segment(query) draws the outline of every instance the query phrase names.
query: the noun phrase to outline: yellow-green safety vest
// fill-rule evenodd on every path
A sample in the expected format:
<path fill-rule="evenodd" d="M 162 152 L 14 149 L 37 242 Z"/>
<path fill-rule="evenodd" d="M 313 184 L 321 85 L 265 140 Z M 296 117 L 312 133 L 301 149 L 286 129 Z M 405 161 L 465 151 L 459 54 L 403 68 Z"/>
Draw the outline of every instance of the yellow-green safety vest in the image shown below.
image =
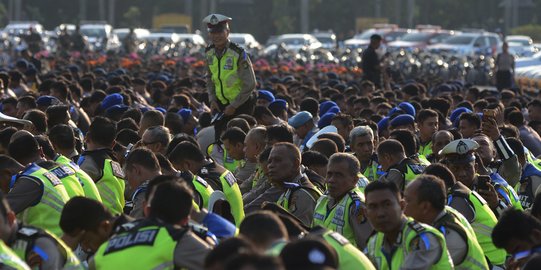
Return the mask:
<path fill-rule="evenodd" d="M 376 269 L 372 263 L 365 254 L 358 249 L 343 236 L 336 232 L 329 230 L 322 235 L 326 242 L 332 246 L 336 251 L 338 255 L 338 269 L 350 270 L 351 269 L 372 270 Z"/>
<path fill-rule="evenodd" d="M 430 226 L 422 223 L 419 223 L 408 217 L 405 225 L 402 231 L 400 243 L 401 243 L 390 256 L 390 261 L 387 259 L 382 250 L 384 238 L 384 233 L 379 232 L 371 237 L 368 242 L 367 249 L 368 255 L 376 267 L 381 270 L 391 270 L 400 269 L 405 259 L 411 251 L 412 241 L 417 238 L 421 238 L 420 241 L 425 241 L 422 234 L 431 233 L 437 238 L 442 249 L 441 255 L 438 261 L 429 269 L 453 269 L 453 265 L 447 249 L 445 240 L 441 232 Z"/>
<path fill-rule="evenodd" d="M 181 229 L 147 220 L 141 220 L 135 222 L 123 225 L 125 230 L 116 234 L 100 246 L 94 257 L 96 269 L 175 269 L 174 260 L 174 251 L 180 238 L 186 233 L 186 229 Z"/>
<path fill-rule="evenodd" d="M 7 269 L 26 270 L 30 270 L 30 268 L 22 259 L 17 256 L 15 252 L 10 249 L 4 242 L 0 240 L 0 265 L 3 269 L 3 266 L 10 267 Z"/>
<path fill-rule="evenodd" d="M 15 175 L 12 179 L 11 187 L 14 185 L 18 178 L 22 176 L 29 177 L 38 181 L 43 185 L 43 193 L 38 203 L 27 208 L 17 215 L 18 219 L 24 224 L 26 224 L 50 231 L 57 236 L 61 236 L 63 233 L 59 225 L 60 218 L 62 210 L 69 197 L 63 184 L 54 174 L 32 162 L 22 173 Z"/>
<path fill-rule="evenodd" d="M 96 185 L 92 179 L 87 173 L 80 169 L 78 165 L 73 162 L 68 158 L 62 155 L 58 155 L 55 161 L 63 165 L 71 167 L 75 171 L 83 189 L 85 197 L 93 199 L 102 202 L 102 200 Z"/>
<path fill-rule="evenodd" d="M 320 225 L 328 229 L 339 233 L 344 236 L 347 240 L 355 245 L 357 245 L 354 232 L 350 225 L 350 218 L 357 218 L 355 217 L 350 217 L 350 211 L 353 206 L 354 213 L 358 213 L 362 210 L 364 202 L 364 194 L 357 188 L 355 188 L 346 193 L 341 200 L 330 209 L 328 204 L 330 199 L 331 199 L 328 193 L 323 194 L 318 200 L 315 208 L 312 226 Z"/>
<path fill-rule="evenodd" d="M 105 159 L 102 178 L 96 182 L 96 186 L 102 199 L 103 203 L 106 207 L 113 215 L 117 215 L 123 213 L 123 209 L 125 205 L 125 196 L 124 198 L 125 187 L 124 174 L 120 165 L 116 162 L 110 159 Z"/>
<path fill-rule="evenodd" d="M 370 182 L 378 180 L 382 172 L 378 169 L 379 165 L 376 161 L 372 160 L 371 160 L 369 165 L 362 173 L 369 181 Z"/>
<path fill-rule="evenodd" d="M 231 209 L 231 213 L 235 221 L 236 226 L 239 227 L 245 215 L 244 211 L 244 207 L 241 192 L 235 177 L 230 171 L 227 170 L 220 175 L 220 179 L 224 195 L 225 195 L 226 199 L 230 205 Z"/>
<path fill-rule="evenodd" d="M 199 206 L 199 208 L 208 208 L 209 199 L 211 195 L 214 191 L 210 185 L 203 179 L 200 177 L 196 175 L 194 175 L 192 181 L 195 190 L 200 196 L 201 200 L 201 204 L 197 206 Z"/>
<path fill-rule="evenodd" d="M 467 199 L 475 212 L 475 217 L 471 224 L 478 242 L 487 258 L 489 259 L 491 264 L 496 265 L 504 265 L 506 257 L 506 250 L 496 248 L 492 241 L 491 234 L 493 229 L 497 222 L 497 218 L 484 199 L 475 191 L 471 191 L 468 196 Z M 448 198 L 449 205 L 452 200 L 453 195 L 451 194 Z"/>
<path fill-rule="evenodd" d="M 238 64 L 240 57 L 247 58 L 246 54 L 243 49 L 230 42 L 228 46 L 225 50 L 224 54 L 219 59 L 216 55 L 215 49 L 212 45 L 207 48 L 206 55 L 208 67 L 211 73 L 211 79 L 215 87 L 216 96 L 219 102 L 223 105 L 227 105 L 234 101 L 240 92 L 241 91 L 242 83 L 238 75 Z"/>
<path fill-rule="evenodd" d="M 229 156 L 225 148 L 224 148 L 220 146 L 218 147 L 222 150 L 223 155 L 222 159 L 223 167 L 232 172 L 233 172 L 241 165 L 241 161 L 237 160 L 235 160 Z M 212 152 L 214 151 L 214 145 L 216 144 L 212 144 L 207 148 L 207 152 L 209 156 L 212 156 Z M 220 150 L 216 150 L 219 151 L 221 151 Z"/>
<path fill-rule="evenodd" d="M 84 191 L 81 184 L 78 179 L 74 170 L 68 166 L 64 165 L 59 165 L 61 166 L 56 166 L 50 169 L 49 171 L 57 176 L 62 182 L 64 186 L 69 197 L 72 198 L 76 196 L 85 196 Z"/>
<path fill-rule="evenodd" d="M 432 148 L 432 141 L 431 141 L 427 144 L 423 145 L 421 144 L 418 151 L 419 155 L 428 156 L 432 154 L 433 153 Z"/>
<path fill-rule="evenodd" d="M 55 246 L 59 251 L 60 254 L 64 257 L 65 263 L 62 269 L 66 270 L 77 269 L 83 270 L 85 268 L 77 257 L 69 247 L 60 239 L 48 231 L 37 228 L 27 226 L 23 226 L 17 230 L 17 236 L 14 244 L 13 245 L 13 251 L 23 260 L 27 261 L 32 268 L 40 266 L 32 266 L 34 259 L 32 254 L 36 254 L 42 258 L 42 260 L 47 260 L 47 253 L 35 245 L 35 241 L 40 238 L 45 237 L 50 239 L 55 242 Z"/>
<path fill-rule="evenodd" d="M 457 232 L 467 244 L 467 249 L 466 256 L 460 264 L 453 262 L 455 269 L 464 270 L 474 269 L 485 270 L 489 269 L 483 251 L 476 238 L 473 229 L 467 222 L 467 220 L 457 211 L 446 205 L 446 214 L 435 223 L 434 227 L 440 231 L 445 237 L 450 230 L 453 230 Z M 466 224 L 462 223 L 466 220 Z M 463 218 L 463 221 L 459 220 Z M 464 226 L 467 224 L 468 227 Z"/>

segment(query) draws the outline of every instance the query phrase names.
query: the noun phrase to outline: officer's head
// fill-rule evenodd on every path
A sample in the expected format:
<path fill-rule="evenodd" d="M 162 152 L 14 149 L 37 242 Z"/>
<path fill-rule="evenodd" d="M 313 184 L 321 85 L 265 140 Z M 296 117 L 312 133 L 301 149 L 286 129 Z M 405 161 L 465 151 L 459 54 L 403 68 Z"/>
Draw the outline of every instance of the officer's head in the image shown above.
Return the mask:
<path fill-rule="evenodd" d="M 169 155 L 169 159 L 175 168 L 175 169 L 183 171 L 189 171 L 195 174 L 197 174 L 201 166 L 201 162 L 205 161 L 205 156 L 198 146 L 188 141 L 183 141 L 178 144 L 171 152 Z"/>
<path fill-rule="evenodd" d="M 146 130 L 150 127 L 157 126 L 163 126 L 165 123 L 165 119 L 163 115 L 160 111 L 154 110 L 150 110 L 146 112 L 145 112 L 140 120 L 139 125 L 139 135 L 142 136 Z"/>
<path fill-rule="evenodd" d="M 360 170 L 360 166 L 359 162 L 356 157 L 350 154 L 342 153 L 336 153 L 331 156 L 327 168 L 327 175 L 326 180 L 327 186 L 327 190 L 332 198 L 339 199 L 350 190 L 354 188 L 358 181 L 358 173 Z"/>
<path fill-rule="evenodd" d="M 368 219 L 376 231 L 384 233 L 395 232 L 400 229 L 401 221 L 403 217 L 403 211 L 406 205 L 405 201 L 403 200 L 398 188 L 395 183 L 391 182 L 375 181 L 367 185 L 365 192 L 367 209 L 366 207 L 366 214 Z"/>
<path fill-rule="evenodd" d="M 476 134 L 471 138 L 479 144 L 479 148 L 476 149 L 476 152 L 482 160 L 483 164 L 488 165 L 489 163 L 493 161 L 497 153 L 493 143 L 492 141 L 487 135 L 483 134 Z"/>
<path fill-rule="evenodd" d="M 160 171 L 160 166 L 158 161 L 154 153 L 150 150 L 146 148 L 139 148 L 132 151 L 127 157 L 125 161 L 124 171 L 125 173 L 125 179 L 133 190 L 139 186 L 142 182 L 150 179 L 162 173 Z"/>
<path fill-rule="evenodd" d="M 402 144 L 398 141 L 393 139 L 389 139 L 380 143 L 377 149 L 378 162 L 381 164 L 381 169 L 384 171 L 388 171 L 390 167 L 396 164 L 406 157 L 404 148 Z"/>
<path fill-rule="evenodd" d="M 407 129 L 398 129 L 392 131 L 389 136 L 390 139 L 394 139 L 398 141 L 403 145 L 405 152 L 406 156 L 410 157 L 414 155 L 418 152 L 418 147 L 416 135 L 414 133 Z"/>
<path fill-rule="evenodd" d="M 256 255 L 256 249 L 251 241 L 242 237 L 233 237 L 220 242 L 216 247 L 209 252 L 205 259 L 204 265 L 206 270 L 220 270 L 224 269 L 226 263 L 231 258 L 237 255 L 241 254 Z"/>
<path fill-rule="evenodd" d="M 374 133 L 372 129 L 368 126 L 357 126 L 351 130 L 350 135 L 349 133 L 350 146 L 352 150 L 360 161 L 365 161 L 369 160 L 372 156 L 374 152 L 375 141 L 374 138 Z"/>
<path fill-rule="evenodd" d="M 264 252 L 270 248 L 276 241 L 289 239 L 285 226 L 278 216 L 272 212 L 268 211 L 259 211 L 248 215 L 247 215 L 240 225 L 239 231 L 240 235 L 250 240 L 259 248 L 261 252 Z"/>
<path fill-rule="evenodd" d="M 513 255 L 512 259 L 521 261 L 519 258 L 523 258 L 522 262 L 530 256 L 529 251 L 533 248 L 541 245 L 541 222 L 533 216 L 525 212 L 514 209 L 507 209 L 500 217 L 492 232 L 492 241 L 496 247 L 505 249 L 508 253 Z"/>
<path fill-rule="evenodd" d="M 370 38 L 370 46 L 375 49 L 378 49 L 381 45 L 382 40 L 382 36 L 378 34 L 373 34 Z"/>
<path fill-rule="evenodd" d="M 438 214 L 442 212 L 444 209 L 446 201 L 446 195 L 445 186 L 443 180 L 431 175 L 420 175 L 406 187 L 404 194 L 404 198 L 406 202 L 406 205 L 404 213 L 418 221 L 429 224 L 432 224 Z"/>
<path fill-rule="evenodd" d="M 110 148 L 112 149 L 115 143 L 116 131 L 116 127 L 115 123 L 108 119 L 100 116 L 94 118 L 91 124 L 87 133 L 86 140 L 87 148 L 90 150 L 94 150 L 100 148 Z"/>
<path fill-rule="evenodd" d="M 7 201 L 4 196 L 4 193 L 0 191 L 0 239 L 7 243 L 10 243 L 13 231 L 16 227 L 16 215 L 11 209 Z"/>
<path fill-rule="evenodd" d="M 246 136 L 243 130 L 237 127 L 230 127 L 222 134 L 221 139 L 224 145 L 224 147 L 228 154 L 235 160 L 240 160 L 244 159 L 245 155 L 244 150 L 244 143 Z"/>
<path fill-rule="evenodd" d="M 69 152 L 75 150 L 75 138 L 73 130 L 70 126 L 63 124 L 59 124 L 50 129 L 48 133 L 50 141 L 57 152 L 62 152 L 66 151 Z"/>
<path fill-rule="evenodd" d="M 149 198 L 145 207 L 144 212 L 147 217 L 159 220 L 168 224 L 184 226 L 188 224 L 190 212 L 192 208 L 193 192 L 186 183 L 175 181 L 168 181 L 159 184 L 149 191 Z"/>
<path fill-rule="evenodd" d="M 243 151 L 245 156 L 248 160 L 252 160 L 257 159 L 257 156 L 265 149 L 266 143 L 266 127 L 255 127 L 248 132 L 244 140 L 244 146 Z"/>
<path fill-rule="evenodd" d="M 154 152 L 159 153 L 165 153 L 169 144 L 171 140 L 171 136 L 170 132 L 168 128 L 163 126 L 154 126 L 147 129 L 143 134 L 141 142 L 145 146 Z"/>
<path fill-rule="evenodd" d="M 440 156 L 442 156 L 442 163 L 448 166 L 449 170 L 453 173 L 456 179 L 471 189 L 473 188 L 476 171 L 476 158 L 473 152 L 480 146 L 475 141 L 467 139 L 461 139 L 459 140 L 454 140 L 443 148 L 440 152 Z"/>
<path fill-rule="evenodd" d="M 435 176 L 436 177 L 443 180 L 447 190 L 454 186 L 456 182 L 456 179 L 452 172 L 448 169 L 448 167 L 443 164 L 439 163 L 432 163 L 432 164 L 425 168 L 425 170 L 423 174 Z"/>
<path fill-rule="evenodd" d="M 267 147 L 271 147 L 275 144 L 279 142 L 286 142 L 293 143 L 293 139 L 294 131 L 291 126 L 282 124 L 276 124 L 278 125 L 273 125 L 267 128 L 267 132 L 266 137 Z"/>
<path fill-rule="evenodd" d="M 433 134 L 432 139 L 432 150 L 434 154 L 438 155 L 439 151 L 443 149 L 443 147 L 444 147 L 452 141 L 454 140 L 454 137 L 452 133 L 446 130 L 440 130 Z"/>
<path fill-rule="evenodd" d="M 209 32 L 209 36 L 215 46 L 219 48 L 223 48 L 227 42 L 230 32 L 229 23 L 232 19 L 218 14 L 212 14 L 207 22 L 208 32 Z"/>
<path fill-rule="evenodd" d="M 20 163 L 24 165 L 34 162 L 44 156 L 43 152 L 37 141 L 33 135 L 27 131 L 18 131 L 12 135 L 8 149 L 9 155 Z"/>
<path fill-rule="evenodd" d="M 62 211 L 59 224 L 65 235 L 81 245 L 81 246 L 85 252 L 96 252 L 100 245 L 104 243 L 110 237 L 113 227 L 113 217 L 103 204 L 93 199 L 82 197 L 74 197 L 66 203 Z"/>
<path fill-rule="evenodd" d="M 294 144 L 290 143 L 278 143 L 273 146 L 268 159 L 268 175 L 270 180 L 274 183 L 282 183 L 286 181 L 291 181 L 300 173 L 301 155 L 299 150 Z"/>

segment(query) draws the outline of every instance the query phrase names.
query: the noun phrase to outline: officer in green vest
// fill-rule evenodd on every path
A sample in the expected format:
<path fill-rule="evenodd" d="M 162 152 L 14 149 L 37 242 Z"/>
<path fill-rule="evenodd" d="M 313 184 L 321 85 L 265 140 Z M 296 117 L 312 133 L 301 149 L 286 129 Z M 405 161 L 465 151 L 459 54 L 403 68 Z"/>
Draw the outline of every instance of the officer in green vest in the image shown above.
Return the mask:
<path fill-rule="evenodd" d="M 316 205 L 312 226 L 320 225 L 341 234 L 352 243 L 362 250 L 366 247 L 366 243 L 372 232 L 372 227 L 364 216 L 364 194 L 356 187 L 358 179 L 357 174 L 359 170 L 359 162 L 353 155 L 344 153 L 337 153 L 332 155 L 328 163 L 327 176 L 327 190 L 319 199 Z"/>
<path fill-rule="evenodd" d="M 444 235 L 450 255 L 456 268 L 463 269 L 475 269 L 484 270 L 489 268 L 484 255 L 483 251 L 476 239 L 473 230 L 469 224 L 463 225 L 455 215 L 461 215 L 458 212 L 446 209 L 446 195 L 445 186 L 443 180 L 431 175 L 420 175 L 411 184 L 407 186 L 404 195 L 406 206 L 404 213 L 417 221 L 428 224 L 439 230 Z"/>
<path fill-rule="evenodd" d="M 30 270 L 30 267 L 16 255 L 14 251 L 13 251 L 2 241 L 0 241 L 0 268 L 5 269 L 26 270 Z"/>
<path fill-rule="evenodd" d="M 395 183 L 400 190 L 404 190 L 405 186 L 415 179 L 415 177 L 423 172 L 426 166 L 418 163 L 411 159 L 406 157 L 405 151 L 403 145 L 398 141 L 394 139 L 389 139 L 380 143 L 377 150 L 378 154 L 378 160 L 381 165 L 381 169 L 386 173 L 379 179 L 382 181 L 391 182 Z"/>
<path fill-rule="evenodd" d="M 439 123 L 439 116 L 437 112 L 431 109 L 424 109 L 419 111 L 416 117 L 417 126 L 419 130 L 418 136 L 419 142 L 419 148 L 418 153 L 423 156 L 427 157 L 433 153 L 432 148 L 432 137 L 434 133 L 438 131 Z"/>
<path fill-rule="evenodd" d="M 71 159 L 78 156 L 78 153 L 75 148 L 76 142 L 75 136 L 73 130 L 69 125 L 59 124 L 49 130 L 48 137 L 56 153 L 57 153 L 53 160 L 58 163 L 69 167 L 76 172 L 75 173 L 84 191 L 84 196 L 100 201 L 101 201 L 101 197 L 95 183 L 89 175 L 79 168 L 79 166 Z"/>
<path fill-rule="evenodd" d="M 430 165 L 430 163 L 424 155 L 418 153 L 418 145 L 417 138 L 415 134 L 409 130 L 405 129 L 395 129 L 390 133 L 389 138 L 394 139 L 398 141 L 403 145 L 405 152 L 406 156 L 410 159 L 413 164 L 416 164 L 421 167 Z"/>
<path fill-rule="evenodd" d="M 379 169 L 379 165 L 377 161 L 377 157 L 375 151 L 376 140 L 374 134 L 373 130 L 368 126 L 359 126 L 352 129 L 349 135 L 350 147 L 352 151 L 359 161 L 361 166 L 360 171 L 369 181 L 374 181 L 379 179 L 381 173 L 382 173 Z"/>
<path fill-rule="evenodd" d="M 219 14 L 210 14 L 202 20 L 207 25 L 210 39 L 213 43 L 207 47 L 205 51 L 208 72 L 207 89 L 213 112 L 223 114 L 222 118 L 215 122 L 215 136 L 217 140 L 225 128 L 228 121 L 238 114 L 252 114 L 256 101 L 255 92 L 256 80 L 250 59 L 245 51 L 236 44 L 229 41 L 229 35 L 230 31 L 229 24 L 233 19 Z"/>
<path fill-rule="evenodd" d="M 124 196 L 125 186 L 124 174 L 121 165 L 118 163 L 112 150 L 115 143 L 116 127 L 112 121 L 103 117 L 95 117 L 92 122 L 86 136 L 87 151 L 83 152 L 78 161 L 80 168 L 88 174 L 95 182 L 98 190 L 105 206 L 114 214 L 122 213 L 125 205 L 125 200 Z"/>
<path fill-rule="evenodd" d="M 517 139 L 513 138 L 508 138 L 506 139 L 513 152 L 517 155 L 522 171 L 521 178 L 519 184 L 515 187 L 522 205 L 523 209 L 527 209 L 532 208 L 535 197 L 541 190 L 541 188 L 538 193 L 538 189 L 541 184 L 541 171 L 537 168 L 527 159 L 526 155 L 525 148 L 521 141 Z"/>
<path fill-rule="evenodd" d="M 119 227 L 111 238 L 100 246 L 93 259 L 89 264 L 89 269 L 202 269 L 204 259 L 212 247 L 192 232 L 188 227 L 189 216 L 192 206 L 193 197 L 190 188 L 184 183 L 173 181 L 169 181 L 159 184 L 150 190 L 149 202 L 145 210 L 147 218 L 128 223 Z"/>
<path fill-rule="evenodd" d="M 273 212 L 265 210 L 261 210 L 248 214 L 239 227 L 239 234 L 252 242 L 258 250 L 272 256 L 278 256 L 285 245 L 288 243 L 289 239 L 287 231 L 285 226 L 278 216 Z"/>
<path fill-rule="evenodd" d="M 503 212 L 508 206 L 499 197 L 494 187 L 490 182 L 489 176 L 481 183 L 476 175 L 476 168 L 474 150 L 479 146 L 475 141 L 467 139 L 459 139 L 451 142 L 440 151 L 440 154 L 443 158 L 442 162 L 447 166 L 457 180 L 463 184 L 463 187 L 455 185 L 451 186 L 451 193 L 448 199 L 448 204 L 455 208 L 469 220 L 476 234 L 477 239 L 491 265 L 502 266 L 505 262 L 506 254 L 504 250 L 496 248 L 490 238 L 490 234 L 497 221 L 496 214 Z"/>
<path fill-rule="evenodd" d="M 238 226 L 244 217 L 244 211 L 242 197 L 236 179 L 232 173 L 216 163 L 212 160 L 206 158 L 198 146 L 190 142 L 185 141 L 178 144 L 170 154 L 169 159 L 175 168 L 182 171 L 189 171 L 195 175 L 199 176 L 208 183 L 213 190 L 223 192 L 228 203 L 229 203 L 230 211 L 229 213 L 220 213 L 227 219 L 233 222 Z"/>
<path fill-rule="evenodd" d="M 16 220 L 15 214 L 10 208 L 2 192 L 0 192 L 0 229 L 2 232 L 1 236 L 2 240 L 12 248 L 15 253 L 33 269 L 42 269 L 46 270 L 61 269 L 85 269 L 78 259 L 74 254 L 70 248 L 61 240 L 49 232 L 39 228 L 30 226 L 26 226 Z"/>
<path fill-rule="evenodd" d="M 444 236 L 436 229 L 428 225 L 417 222 L 411 218 L 407 218 L 403 213 L 406 203 L 403 199 L 397 186 L 391 182 L 376 181 L 369 184 L 365 190 L 367 210 L 366 214 L 368 219 L 373 226 L 377 233 L 370 238 L 367 245 L 366 252 L 377 269 L 449 269 L 453 269 L 453 263 L 449 254 Z"/>
<path fill-rule="evenodd" d="M 35 163 L 44 161 L 42 150 L 33 135 L 25 131 L 17 131 L 11 138 L 9 146 L 9 155 L 18 162 L 11 161 L 15 168 L 21 168 L 21 164 L 28 164 L 21 172 L 13 176 L 9 185 L 10 189 L 6 197 L 10 205 L 21 221 L 26 224 L 45 229 L 59 236 L 62 234 L 58 224 L 63 206 L 70 199 L 64 186 L 58 177 Z"/>

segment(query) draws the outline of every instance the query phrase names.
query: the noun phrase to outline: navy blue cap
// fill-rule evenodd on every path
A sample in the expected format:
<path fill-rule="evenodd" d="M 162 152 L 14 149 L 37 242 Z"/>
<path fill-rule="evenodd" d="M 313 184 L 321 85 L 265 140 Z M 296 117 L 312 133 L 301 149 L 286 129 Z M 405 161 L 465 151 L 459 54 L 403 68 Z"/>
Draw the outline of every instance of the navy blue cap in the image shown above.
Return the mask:
<path fill-rule="evenodd" d="M 342 84 L 338 84 L 333 87 L 341 92 L 343 92 L 347 87 L 346 85 L 341 83 Z"/>
<path fill-rule="evenodd" d="M 122 95 L 118 93 L 114 93 L 107 96 L 105 98 L 101 103 L 101 105 L 100 105 L 103 110 L 106 110 L 111 107 L 115 105 L 118 105 L 123 104 L 123 97 Z"/>
<path fill-rule="evenodd" d="M 105 69 L 101 68 L 95 68 L 93 72 L 97 75 L 102 76 L 106 76 L 107 72 L 106 73 Z"/>
<path fill-rule="evenodd" d="M 412 104 L 408 102 L 402 102 L 397 106 L 401 109 L 406 113 L 414 117 L 415 117 L 416 113 L 416 111 Z"/>
<path fill-rule="evenodd" d="M 337 104 L 335 102 L 331 101 L 325 101 L 320 104 L 320 108 L 319 115 L 320 117 L 324 114 L 332 107 L 337 106 Z"/>
<path fill-rule="evenodd" d="M 274 96 L 270 91 L 266 90 L 258 90 L 257 99 L 263 99 L 268 101 L 271 102 L 275 101 L 275 97 Z"/>
<path fill-rule="evenodd" d="M 272 102 L 268 105 L 269 109 L 274 108 L 278 109 L 287 110 L 287 101 L 282 99 L 274 99 L 276 100 Z"/>
<path fill-rule="evenodd" d="M 415 122 L 415 121 L 414 117 L 408 114 L 403 114 L 396 117 L 390 121 L 390 126 L 393 127 L 401 126 L 405 125 L 414 124 Z"/>
<path fill-rule="evenodd" d="M 72 65 L 74 64 L 68 66 L 68 70 L 71 72 L 79 72 L 79 67 L 76 65 Z"/>
<path fill-rule="evenodd" d="M 328 79 L 332 80 L 330 79 L 338 80 L 339 78 L 339 76 L 334 72 L 329 72 L 327 74 L 326 72 L 326 76 L 328 77 Z"/>
<path fill-rule="evenodd" d="M 184 122 L 184 123 L 188 122 L 192 114 L 192 111 L 193 110 L 184 108 L 185 109 L 182 109 L 177 112 L 182 118 Z"/>
<path fill-rule="evenodd" d="M 318 122 L 318 128 L 321 129 L 325 127 L 330 125 L 332 121 L 332 120 L 336 114 L 337 113 L 332 112 L 328 112 L 321 116 L 321 117 Z"/>
<path fill-rule="evenodd" d="M 297 128 L 305 124 L 309 121 L 311 121 L 314 119 L 313 118 L 312 114 L 306 111 L 301 111 L 296 114 L 288 120 L 288 124 L 294 128 Z"/>
<path fill-rule="evenodd" d="M 341 111 L 339 107 L 337 106 L 331 106 L 333 107 L 329 108 L 325 114 L 329 113 L 333 113 L 336 114 L 340 112 Z"/>
<path fill-rule="evenodd" d="M 118 113 L 123 113 L 129 109 L 130 107 L 126 105 L 122 104 L 118 104 L 110 107 L 106 110 L 106 116 L 110 117 L 111 116 Z"/>
<path fill-rule="evenodd" d="M 15 65 L 15 67 L 20 68 L 26 69 L 28 66 L 28 62 L 26 60 L 22 59 L 21 59 L 17 61 Z"/>
<path fill-rule="evenodd" d="M 387 129 L 389 124 L 389 119 L 390 119 L 389 117 L 385 117 L 382 119 L 377 123 L 378 127 L 378 131 L 381 132 Z"/>
<path fill-rule="evenodd" d="M 57 105 L 63 103 L 55 97 L 53 96 L 41 96 L 36 100 L 36 104 L 39 106 L 48 107 L 52 105 Z"/>

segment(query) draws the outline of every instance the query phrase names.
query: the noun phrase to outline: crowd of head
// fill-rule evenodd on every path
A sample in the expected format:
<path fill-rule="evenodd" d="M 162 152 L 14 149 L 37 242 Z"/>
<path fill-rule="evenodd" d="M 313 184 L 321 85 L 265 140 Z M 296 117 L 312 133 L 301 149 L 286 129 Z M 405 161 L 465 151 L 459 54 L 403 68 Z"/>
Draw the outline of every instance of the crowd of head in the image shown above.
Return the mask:
<path fill-rule="evenodd" d="M 381 88 L 364 79 L 358 69 L 335 67 L 302 67 L 254 61 L 256 87 L 253 112 L 222 119 L 212 112 L 204 56 L 176 59 L 154 58 L 126 64 L 125 59 L 111 54 L 97 61 L 62 54 L 42 67 L 39 59 L 27 54 L 0 73 L 2 91 L 0 113 L 0 222 L 0 253 L 6 257 L 5 265 L 16 264 L 17 256 L 31 266 L 43 269 L 77 268 L 106 269 L 118 268 L 259 269 L 392 269 L 403 266 L 475 269 L 537 267 L 541 242 L 541 159 L 541 100 L 511 90 L 495 91 L 454 81 L 443 83 L 419 80 L 387 84 Z M 18 254 L 12 257 L 8 246 Z"/>

